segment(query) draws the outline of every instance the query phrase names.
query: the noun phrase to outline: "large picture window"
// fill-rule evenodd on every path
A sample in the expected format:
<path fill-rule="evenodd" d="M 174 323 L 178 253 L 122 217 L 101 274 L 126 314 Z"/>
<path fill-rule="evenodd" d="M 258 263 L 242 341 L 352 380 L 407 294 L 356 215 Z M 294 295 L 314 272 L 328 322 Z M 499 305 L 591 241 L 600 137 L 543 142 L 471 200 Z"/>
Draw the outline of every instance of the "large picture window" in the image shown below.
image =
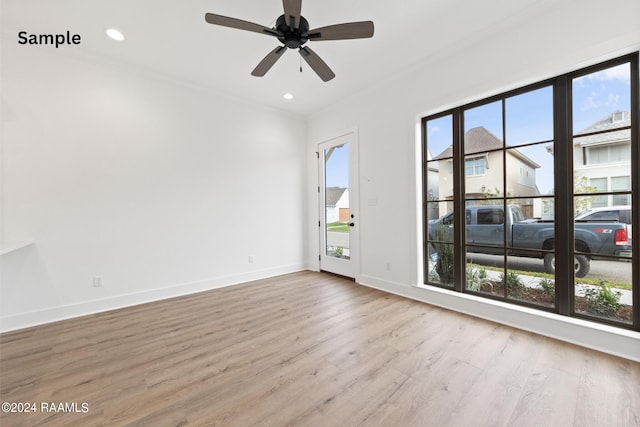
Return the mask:
<path fill-rule="evenodd" d="M 638 330 L 640 326 L 638 244 L 639 229 L 631 225 L 640 223 L 640 150 L 638 143 L 638 53 L 423 118 L 423 162 L 425 283 L 484 297 Z"/>

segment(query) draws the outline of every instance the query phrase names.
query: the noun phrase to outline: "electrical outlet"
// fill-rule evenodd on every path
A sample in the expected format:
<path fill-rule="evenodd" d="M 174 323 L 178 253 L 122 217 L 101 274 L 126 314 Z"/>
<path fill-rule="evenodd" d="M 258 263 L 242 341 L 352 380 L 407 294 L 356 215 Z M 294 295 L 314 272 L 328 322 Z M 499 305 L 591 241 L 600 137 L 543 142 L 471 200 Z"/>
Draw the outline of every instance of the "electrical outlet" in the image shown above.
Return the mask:
<path fill-rule="evenodd" d="M 93 279 L 93 287 L 102 287 L 103 285 L 103 276 L 94 276 Z"/>
<path fill-rule="evenodd" d="M 391 271 L 391 264 L 392 263 L 388 262 L 386 264 L 386 269 L 387 271 Z"/>
<path fill-rule="evenodd" d="M 254 257 L 253 255 L 249 255 L 248 258 L 248 262 L 249 264 L 253 264 L 254 262 Z"/>

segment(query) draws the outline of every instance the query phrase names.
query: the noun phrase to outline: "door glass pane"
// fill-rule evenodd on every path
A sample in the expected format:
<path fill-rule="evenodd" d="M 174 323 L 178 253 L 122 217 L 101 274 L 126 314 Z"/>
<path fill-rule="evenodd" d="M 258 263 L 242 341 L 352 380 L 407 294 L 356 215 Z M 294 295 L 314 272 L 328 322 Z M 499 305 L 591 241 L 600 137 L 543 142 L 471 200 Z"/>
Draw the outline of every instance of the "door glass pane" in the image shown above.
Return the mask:
<path fill-rule="evenodd" d="M 325 252 L 326 256 L 345 259 L 350 259 L 350 225 L 351 219 L 349 205 L 349 158 L 348 143 L 338 146 L 324 149 L 325 181 L 324 185 L 325 203 L 326 245 Z"/>

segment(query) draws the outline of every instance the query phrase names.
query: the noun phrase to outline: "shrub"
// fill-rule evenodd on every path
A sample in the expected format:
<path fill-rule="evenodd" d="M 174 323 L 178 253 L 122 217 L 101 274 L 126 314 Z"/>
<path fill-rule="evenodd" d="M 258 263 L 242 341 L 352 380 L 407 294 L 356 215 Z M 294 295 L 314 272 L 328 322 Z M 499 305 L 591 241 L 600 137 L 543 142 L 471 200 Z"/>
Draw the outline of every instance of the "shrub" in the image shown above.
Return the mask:
<path fill-rule="evenodd" d="M 612 291 L 610 287 L 606 285 L 606 281 L 601 281 L 599 287 L 588 287 L 585 291 L 585 297 L 587 305 L 587 312 L 599 316 L 610 317 L 614 317 L 616 314 L 620 305 L 619 301 L 622 293 L 618 291 Z"/>
<path fill-rule="evenodd" d="M 441 243 L 441 242 L 450 240 L 448 229 L 444 226 L 441 226 L 436 229 L 436 237 L 437 243 L 434 242 L 434 246 L 437 254 L 437 259 L 435 263 L 435 269 L 439 277 L 441 283 L 453 283 L 454 267 L 453 263 L 454 259 L 453 249 L 453 245 L 448 243 Z"/>
<path fill-rule="evenodd" d="M 483 268 L 478 268 L 470 266 L 467 266 L 466 271 L 466 289 L 474 291 L 480 291 L 481 285 L 487 282 L 487 271 Z"/>
<path fill-rule="evenodd" d="M 546 278 L 539 280 L 539 284 L 543 290 L 545 294 L 551 297 L 555 297 L 555 282 L 552 280 Z"/>
<path fill-rule="evenodd" d="M 440 278 L 438 274 L 435 270 L 431 269 L 430 268 L 428 275 L 428 281 L 431 282 L 440 282 Z"/>
<path fill-rule="evenodd" d="M 512 271 L 509 271 L 506 276 L 506 278 L 504 274 L 501 274 L 501 281 L 507 285 L 508 295 L 513 296 L 520 296 L 524 288 L 524 284 L 518 274 Z"/>
<path fill-rule="evenodd" d="M 330 256 L 340 258 L 344 257 L 343 256 L 343 248 L 338 246 L 331 246 L 329 247 L 328 248 L 327 255 Z"/>

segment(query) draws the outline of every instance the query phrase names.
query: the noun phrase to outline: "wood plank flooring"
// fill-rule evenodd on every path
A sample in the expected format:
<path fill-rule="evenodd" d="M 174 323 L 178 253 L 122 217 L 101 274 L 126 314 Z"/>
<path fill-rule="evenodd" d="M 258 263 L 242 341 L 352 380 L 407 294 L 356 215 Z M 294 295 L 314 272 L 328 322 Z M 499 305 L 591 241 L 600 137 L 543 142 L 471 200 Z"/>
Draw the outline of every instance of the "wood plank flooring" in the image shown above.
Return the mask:
<path fill-rule="evenodd" d="M 5 402 L 34 402 L 38 407 L 35 413 L 0 413 L 0 426 L 254 426 L 603 426 L 640 426 L 640 364 L 356 285 L 347 279 L 323 273 L 303 272 L 21 330 L 0 335 L 0 401 Z M 76 412 L 42 412 L 40 404 L 77 403 Z"/>

